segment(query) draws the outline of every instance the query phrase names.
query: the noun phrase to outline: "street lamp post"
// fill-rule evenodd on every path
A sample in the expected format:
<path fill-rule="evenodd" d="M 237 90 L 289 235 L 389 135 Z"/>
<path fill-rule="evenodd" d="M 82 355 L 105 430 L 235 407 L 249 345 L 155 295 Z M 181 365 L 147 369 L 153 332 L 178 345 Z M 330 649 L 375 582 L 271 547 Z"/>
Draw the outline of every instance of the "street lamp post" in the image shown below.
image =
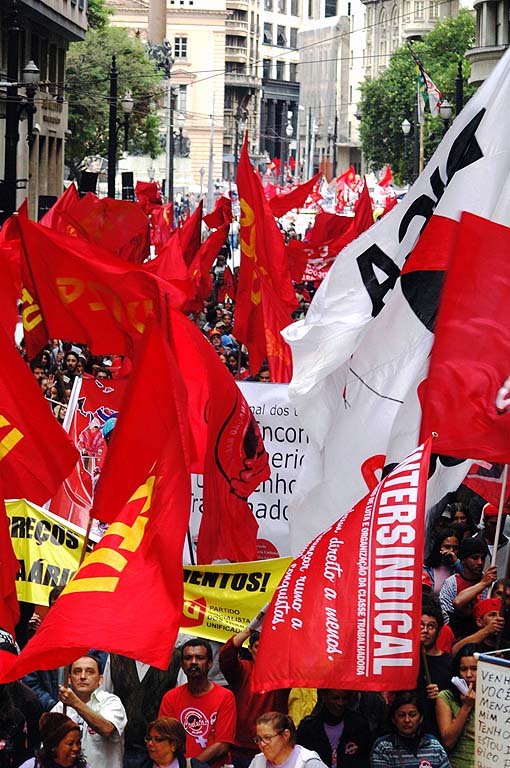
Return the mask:
<path fill-rule="evenodd" d="M 420 128 L 419 113 L 418 96 L 416 96 L 414 111 L 413 140 L 413 183 L 418 178 L 420 166 Z"/>
<path fill-rule="evenodd" d="M 445 97 L 442 101 L 439 108 L 440 115 L 443 121 L 443 134 L 446 134 L 450 125 L 451 120 L 453 113 L 453 109 L 451 104 L 450 104 Z"/>
<path fill-rule="evenodd" d="M 401 128 L 403 133 L 404 139 L 404 160 L 407 161 L 407 156 L 408 138 L 410 133 L 411 127 L 410 121 L 406 118 L 401 122 Z"/>
<path fill-rule="evenodd" d="M 234 141 L 234 168 L 235 176 L 237 176 L 237 171 L 239 160 L 239 144 L 244 142 L 244 138 L 247 124 L 246 117 L 246 113 L 238 110 L 235 115 L 234 120 L 234 128 L 235 132 Z"/>
<path fill-rule="evenodd" d="M 292 138 L 293 134 L 292 118 L 293 114 L 292 111 L 287 111 L 287 123 L 285 131 L 286 135 L 286 143 L 287 141 L 286 147 L 287 151 L 286 154 L 287 158 L 287 162 L 289 162 L 290 154 L 290 142 Z"/>
<path fill-rule="evenodd" d="M 108 145 L 107 193 L 107 196 L 114 199 L 116 195 L 116 174 L 118 139 L 118 130 L 121 124 L 118 122 L 117 115 L 118 81 L 118 71 L 116 67 L 116 58 L 114 53 L 111 60 L 110 79 L 109 102 L 109 122 Z M 121 107 L 124 115 L 124 119 L 122 124 L 124 128 L 124 151 L 127 152 L 128 147 L 129 125 L 129 117 L 132 111 L 134 103 L 131 95 L 128 91 L 121 101 Z"/>
<path fill-rule="evenodd" d="M 184 113 L 180 112 L 177 118 L 177 124 L 179 132 L 179 156 L 183 157 L 183 130 L 185 122 L 185 118 Z"/>

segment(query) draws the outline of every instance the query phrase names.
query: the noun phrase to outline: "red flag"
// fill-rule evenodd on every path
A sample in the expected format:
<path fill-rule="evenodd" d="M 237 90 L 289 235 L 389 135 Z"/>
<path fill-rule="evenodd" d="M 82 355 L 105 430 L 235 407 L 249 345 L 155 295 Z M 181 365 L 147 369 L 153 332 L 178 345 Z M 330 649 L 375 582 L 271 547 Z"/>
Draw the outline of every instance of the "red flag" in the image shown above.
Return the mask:
<path fill-rule="evenodd" d="M 277 218 L 281 217 L 291 209 L 302 207 L 313 190 L 315 186 L 319 181 L 322 175 L 321 173 L 318 173 L 306 182 L 298 186 L 292 191 L 272 198 L 269 203 L 272 214 Z"/>
<path fill-rule="evenodd" d="M 5 498 L 25 498 L 38 504 L 43 504 L 51 497 L 64 479 L 71 471 L 78 457 L 78 453 L 53 415 L 33 375 L 5 334 L 0 331 L 0 354 L 2 361 L 2 376 L 0 380 L 0 482 Z"/>
<path fill-rule="evenodd" d="M 398 202 L 398 198 L 396 197 L 387 197 L 384 204 L 384 208 L 383 211 L 379 217 L 380 218 L 390 212 L 395 206 Z"/>
<path fill-rule="evenodd" d="M 218 289 L 218 303 L 225 303 L 227 299 L 234 301 L 236 294 L 236 290 L 233 273 L 228 265 L 224 268 L 223 277 L 223 281 Z"/>
<path fill-rule="evenodd" d="M 356 184 L 356 174 L 353 166 L 351 165 L 348 170 L 344 172 L 337 177 L 337 186 L 340 184 L 344 184 L 353 190 Z"/>
<path fill-rule="evenodd" d="M 382 177 L 379 181 L 378 183 L 380 187 L 384 188 L 388 187 L 391 182 L 393 178 L 392 172 L 390 166 L 386 165 L 384 173 Z"/>
<path fill-rule="evenodd" d="M 258 371 L 267 355 L 265 339 L 263 311 L 261 291 L 261 281 L 267 281 L 281 304 L 280 317 L 285 311 L 286 317 L 283 327 L 290 322 L 292 311 L 298 306 L 290 275 L 288 261 L 281 233 L 267 204 L 259 178 L 254 172 L 249 160 L 247 146 L 247 139 L 245 139 L 238 168 L 237 178 L 241 209 L 240 234 L 241 264 L 237 291 L 234 335 L 248 347 L 252 371 Z"/>
<path fill-rule="evenodd" d="M 31 358 L 43 348 L 49 338 L 68 338 L 88 344 L 96 355 L 115 353 L 130 356 L 143 331 L 148 317 L 153 313 L 160 317 L 164 314 L 167 300 L 179 307 L 186 297 L 181 291 L 149 274 L 142 267 L 124 262 L 82 240 L 57 233 L 33 222 L 18 220 L 22 244 L 23 323 L 28 354 Z"/>
<path fill-rule="evenodd" d="M 198 205 L 193 214 L 189 216 L 183 225 L 179 227 L 177 231 L 181 246 L 184 260 L 187 267 L 191 264 L 201 245 L 201 227 L 202 219 L 203 201 L 201 200 Z"/>
<path fill-rule="evenodd" d="M 203 221 L 208 227 L 217 229 L 225 224 L 229 224 L 233 221 L 232 208 L 232 201 L 230 196 L 222 195 L 217 200 L 214 208 L 212 212 L 203 217 Z"/>
<path fill-rule="evenodd" d="M 354 220 L 352 226 L 348 233 L 353 235 L 348 242 L 356 238 L 374 224 L 372 201 L 368 190 L 368 186 L 365 179 L 365 183 L 357 200 L 354 205 Z"/>
<path fill-rule="evenodd" d="M 163 205 L 155 206 L 151 211 L 149 215 L 150 219 L 151 243 L 154 247 L 157 254 L 162 248 L 167 242 L 172 235 L 173 227 L 173 203 L 169 203 Z"/>
<path fill-rule="evenodd" d="M 200 312 L 203 308 L 204 302 L 212 293 L 212 281 L 210 271 L 213 264 L 221 248 L 225 242 L 229 231 L 229 224 L 224 224 L 223 226 L 213 231 L 200 247 L 189 268 L 189 275 L 194 287 L 194 296 L 184 305 L 183 310 L 185 314 L 193 312 Z M 235 297 L 235 288 L 233 292 L 228 295 Z"/>
<path fill-rule="evenodd" d="M 430 439 L 387 475 L 374 490 L 329 528 L 314 539 L 292 563 L 280 583 L 264 621 L 253 677 L 253 687 L 256 691 L 295 687 L 327 688 L 333 686 L 344 689 L 385 691 L 415 688 L 420 654 L 421 580 L 423 555 L 425 494 L 430 455 Z"/>
<path fill-rule="evenodd" d="M 353 216 L 342 216 L 325 212 L 321 212 L 316 215 L 313 227 L 307 234 L 306 243 L 313 247 L 321 247 L 327 242 L 346 233 L 353 223 Z"/>
<path fill-rule="evenodd" d="M 0 681 L 11 681 L 35 669 L 50 669 L 69 663 L 93 647 L 135 658 L 162 669 L 167 669 L 182 615 L 183 587 L 182 554 L 191 501 L 189 468 L 186 464 L 186 440 L 182 432 L 178 389 L 168 389 L 177 372 L 162 340 L 149 337 L 144 340 L 145 345 L 141 360 L 163 375 L 167 386 L 166 396 L 161 400 L 162 383 L 154 378 L 159 406 L 157 424 L 151 423 L 152 433 L 157 436 L 160 453 L 153 452 L 156 463 L 143 486 L 138 488 L 117 519 L 107 530 L 100 542 L 86 558 L 36 633 L 17 658 L 0 651 Z M 147 425 L 138 421 L 137 432 L 141 437 Z M 122 491 L 127 478 L 122 476 Z M 159 443 L 164 432 L 164 444 Z"/>
<path fill-rule="evenodd" d="M 498 508 L 501 494 L 504 465 L 500 464 L 484 462 L 472 466 L 462 484 L 470 489 L 480 496 L 487 502 L 492 504 Z M 504 503 L 504 509 L 510 509 L 510 488 L 507 487 Z"/>
<path fill-rule="evenodd" d="M 458 228 L 458 234 L 441 297 L 428 378 L 425 385 L 421 434 L 425 436 L 437 431 L 438 436 L 434 442 L 434 451 L 444 455 L 462 458 L 484 459 L 493 462 L 510 463 L 510 401 L 497 398 L 510 374 L 510 331 L 507 315 L 510 292 L 510 233 L 507 227 L 464 212 Z"/>
<path fill-rule="evenodd" d="M 20 616 L 19 606 L 16 589 L 16 576 L 21 566 L 14 552 L 10 535 L 9 524 L 2 495 L 0 502 L 0 627 L 13 635 Z"/>
<path fill-rule="evenodd" d="M 20 252 L 19 235 L 15 218 L 10 216 L 2 227 L 0 233 L 0 305 L 2 309 L 0 316 L 0 324 L 10 340 L 13 338 L 18 318 L 18 302 L 21 297 Z"/>
<path fill-rule="evenodd" d="M 66 217 L 69 212 L 79 203 L 80 199 L 77 189 L 73 181 L 48 211 L 44 214 L 39 223 L 49 228 L 59 231 L 65 232 L 67 223 Z"/>
<path fill-rule="evenodd" d="M 144 334 L 134 364 L 119 416 L 96 490 L 92 515 L 103 522 L 112 522 L 138 487 L 144 483 L 156 461 L 166 452 L 171 455 L 174 450 L 169 435 L 168 413 L 176 409 L 176 416 L 172 414 L 172 419 L 178 418 L 181 450 L 185 451 L 184 459 L 190 465 L 190 445 L 187 436 L 187 405 L 184 385 L 178 371 L 175 358 L 161 332 L 151 320 Z M 150 381 L 150 395 L 147 397 L 147 381 Z M 143 424 L 141 420 L 141 403 L 143 403 Z M 169 400 L 176 404 L 169 407 Z M 186 514 L 186 508 L 179 513 Z M 166 462 L 166 466 L 170 467 L 171 463 Z"/>
<path fill-rule="evenodd" d="M 62 211 L 58 231 L 64 231 L 68 234 L 75 234 L 100 247 L 122 260 L 134 263 L 141 263 L 149 254 L 150 237 L 149 222 L 147 217 L 136 203 L 106 197 L 101 199 L 92 193 L 88 193 L 67 211 Z"/>
<path fill-rule="evenodd" d="M 292 377 L 292 361 L 290 348 L 281 335 L 280 330 L 288 324 L 288 317 L 267 281 L 261 281 L 262 300 L 265 330 L 265 339 L 268 363 L 272 382 L 277 383 L 289 383 Z"/>
<path fill-rule="evenodd" d="M 142 210 L 147 216 L 152 213 L 153 208 L 162 205 L 162 201 L 160 188 L 157 182 L 149 182 L 137 181 L 135 188 L 135 193 L 138 203 Z"/>

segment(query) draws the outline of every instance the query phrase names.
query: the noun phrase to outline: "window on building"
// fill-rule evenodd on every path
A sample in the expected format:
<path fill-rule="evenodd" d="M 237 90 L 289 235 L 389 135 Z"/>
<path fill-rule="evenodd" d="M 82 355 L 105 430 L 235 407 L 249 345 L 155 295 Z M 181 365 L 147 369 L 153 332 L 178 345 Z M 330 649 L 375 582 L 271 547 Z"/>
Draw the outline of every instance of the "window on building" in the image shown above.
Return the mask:
<path fill-rule="evenodd" d="M 273 9 L 273 0 L 264 0 L 264 10 L 267 11 L 272 11 Z"/>
<path fill-rule="evenodd" d="M 415 0 L 414 5 L 414 19 L 423 19 L 424 4 L 423 0 Z"/>
<path fill-rule="evenodd" d="M 177 111 L 186 115 L 187 109 L 187 85 L 180 84 L 178 88 L 177 97 Z"/>
<path fill-rule="evenodd" d="M 271 60 L 269 59 L 264 59 L 263 62 L 263 78 L 268 79 L 272 78 L 271 77 Z"/>
<path fill-rule="evenodd" d="M 289 79 L 292 83 L 297 81 L 297 63 L 290 63 L 289 66 Z"/>
<path fill-rule="evenodd" d="M 286 32 L 285 27 L 282 25 L 278 25 L 277 28 L 277 46 L 282 47 L 286 47 L 287 43 Z"/>
<path fill-rule="evenodd" d="M 179 36 L 174 38 L 174 57 L 177 59 L 187 59 L 187 52 L 188 38 Z"/>
<path fill-rule="evenodd" d="M 439 3 L 432 0 L 430 3 L 429 9 L 430 17 L 434 19 L 435 19 L 439 18 Z"/>
<path fill-rule="evenodd" d="M 280 80 L 284 80 L 284 62 L 280 61 L 276 61 L 276 79 L 282 81 Z"/>
<path fill-rule="evenodd" d="M 313 18 L 313 0 L 308 0 L 308 18 L 311 19 Z"/>
<path fill-rule="evenodd" d="M 286 14 L 287 10 L 287 0 L 277 0 L 277 8 L 278 12 L 282 14 Z"/>
<path fill-rule="evenodd" d="M 298 32 L 297 28 L 290 28 L 290 47 L 293 48 L 297 48 L 297 32 Z"/>
<path fill-rule="evenodd" d="M 265 24 L 264 22 L 264 27 L 263 40 L 264 44 L 272 45 L 273 43 L 273 31 L 272 24 L 266 22 Z"/>
<path fill-rule="evenodd" d="M 325 0 L 325 17 L 332 17 L 337 15 L 337 0 Z"/>
<path fill-rule="evenodd" d="M 296 16 L 300 15 L 299 14 L 299 9 L 298 0 L 291 0 L 290 5 L 290 11 L 291 15 Z"/>

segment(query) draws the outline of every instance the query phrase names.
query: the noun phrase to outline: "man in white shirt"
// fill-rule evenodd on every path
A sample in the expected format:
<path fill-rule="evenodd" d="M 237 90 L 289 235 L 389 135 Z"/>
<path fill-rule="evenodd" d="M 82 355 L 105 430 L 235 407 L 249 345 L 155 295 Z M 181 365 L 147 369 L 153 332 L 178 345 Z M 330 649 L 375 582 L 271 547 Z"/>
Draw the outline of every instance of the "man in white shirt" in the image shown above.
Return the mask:
<path fill-rule="evenodd" d="M 70 666 L 69 687 L 59 686 L 59 702 L 52 711 L 63 712 L 65 706 L 67 715 L 82 727 L 82 748 L 90 768 L 122 768 L 124 747 L 124 731 L 127 719 L 125 710 L 119 697 L 100 689 L 103 678 L 100 658 L 93 654 L 80 658 Z"/>

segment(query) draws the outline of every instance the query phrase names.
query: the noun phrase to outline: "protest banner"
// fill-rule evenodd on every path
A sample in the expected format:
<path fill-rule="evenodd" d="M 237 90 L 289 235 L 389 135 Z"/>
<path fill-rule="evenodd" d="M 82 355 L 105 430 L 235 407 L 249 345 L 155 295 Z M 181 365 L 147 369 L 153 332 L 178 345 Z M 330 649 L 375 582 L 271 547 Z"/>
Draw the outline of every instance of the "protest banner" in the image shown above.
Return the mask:
<path fill-rule="evenodd" d="M 480 655 L 478 662 L 476 685 L 475 723 L 475 768 L 510 768 L 510 661 L 487 655 Z"/>
<path fill-rule="evenodd" d="M 231 635 L 245 629 L 252 620 L 271 599 L 281 578 L 290 564 L 290 558 L 280 558 L 270 560 L 236 564 L 197 566 L 184 566 L 184 599 L 181 632 L 223 642 L 227 641 Z"/>
<path fill-rule="evenodd" d="M 287 384 L 263 384 L 256 382 L 237 382 L 259 425 L 271 468 L 271 477 L 260 485 L 249 497 L 248 502 L 259 525 L 257 547 L 259 559 L 288 556 L 290 552 L 288 525 L 288 508 L 299 469 L 303 461 L 308 438 L 298 421 L 296 410 L 289 402 Z M 192 505 L 190 525 L 193 540 L 195 541 L 201 518 L 203 481 L 201 475 L 192 475 Z M 189 557 L 189 553 L 185 553 L 185 559 Z"/>
<path fill-rule="evenodd" d="M 84 531 L 71 523 L 60 519 L 48 511 L 27 501 L 21 499 L 4 502 L 9 522 L 11 539 L 15 553 L 20 563 L 20 569 L 16 581 L 18 599 L 27 602 L 47 606 L 50 590 L 56 586 L 65 586 L 75 573 L 84 541 Z"/>

